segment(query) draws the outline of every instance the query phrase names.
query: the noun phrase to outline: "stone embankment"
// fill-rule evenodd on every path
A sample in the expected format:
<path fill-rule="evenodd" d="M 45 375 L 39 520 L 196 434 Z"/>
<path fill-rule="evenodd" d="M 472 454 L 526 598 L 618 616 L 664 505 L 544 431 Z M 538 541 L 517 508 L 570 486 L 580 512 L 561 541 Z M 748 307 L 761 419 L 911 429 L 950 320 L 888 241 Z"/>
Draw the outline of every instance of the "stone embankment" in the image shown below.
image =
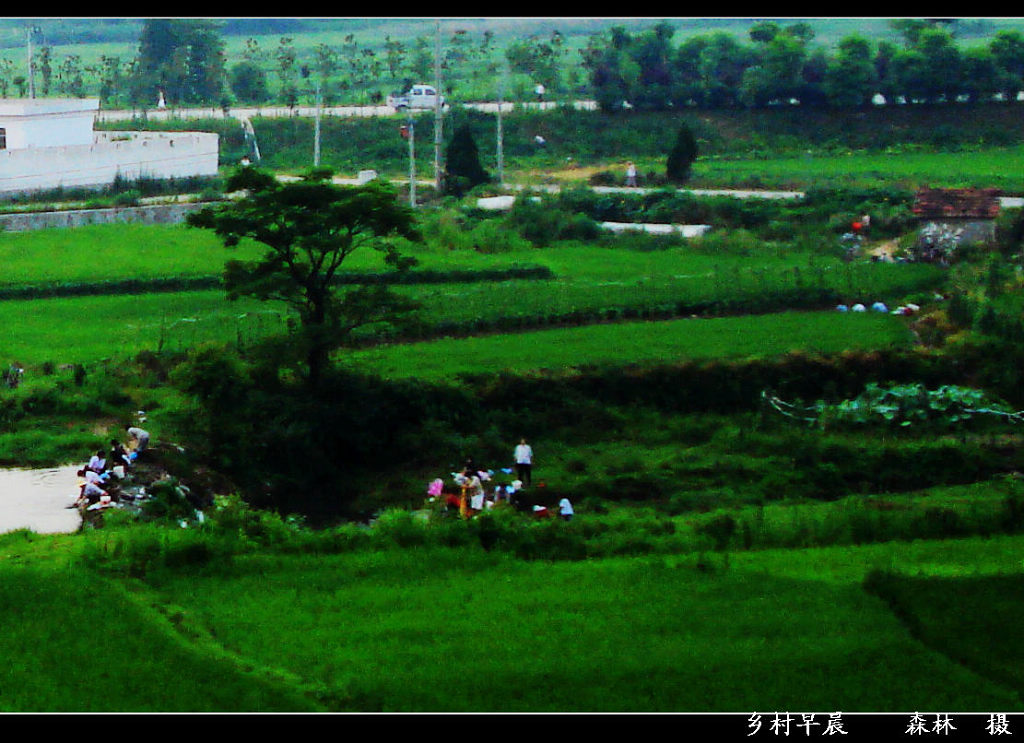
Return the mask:
<path fill-rule="evenodd" d="M 183 222 L 187 214 L 202 208 L 206 204 L 200 203 L 174 203 L 93 209 L 79 209 L 38 212 L 16 212 L 0 214 L 0 230 L 9 231 L 23 231 L 53 228 L 81 227 L 86 225 L 120 223 L 161 224 L 170 224 Z"/>

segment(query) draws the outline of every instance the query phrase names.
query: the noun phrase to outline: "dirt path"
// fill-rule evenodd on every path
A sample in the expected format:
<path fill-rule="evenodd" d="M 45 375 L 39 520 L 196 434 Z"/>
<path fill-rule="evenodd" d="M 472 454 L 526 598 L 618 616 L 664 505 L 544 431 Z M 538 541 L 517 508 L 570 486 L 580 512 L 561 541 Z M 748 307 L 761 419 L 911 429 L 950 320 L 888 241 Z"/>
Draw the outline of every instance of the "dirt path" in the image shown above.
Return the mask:
<path fill-rule="evenodd" d="M 878 256 L 883 260 L 890 261 L 894 260 L 894 255 L 898 248 L 898 240 L 889 240 L 868 250 L 868 254 L 874 256 Z"/>

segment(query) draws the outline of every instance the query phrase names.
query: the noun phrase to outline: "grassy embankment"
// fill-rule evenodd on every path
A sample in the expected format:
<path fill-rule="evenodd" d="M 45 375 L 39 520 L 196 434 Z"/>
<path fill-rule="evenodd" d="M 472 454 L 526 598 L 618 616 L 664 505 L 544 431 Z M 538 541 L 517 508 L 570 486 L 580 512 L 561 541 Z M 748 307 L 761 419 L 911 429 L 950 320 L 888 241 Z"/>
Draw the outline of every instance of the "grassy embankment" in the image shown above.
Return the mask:
<path fill-rule="evenodd" d="M 998 630 L 1020 586 L 1019 537 L 890 543 L 857 547 L 741 552 L 707 557 L 692 553 L 573 562 L 524 561 L 475 547 L 389 547 L 383 533 L 374 547 L 336 554 L 249 553 L 188 568 L 188 549 L 178 549 L 177 567 L 153 567 L 140 583 L 90 572 L 82 564 L 98 564 L 143 552 L 145 529 L 103 531 L 77 538 L 10 535 L 0 542 L 7 627 L 0 637 L 6 660 L 0 706 L 6 711 L 284 710 L 429 711 L 746 711 L 779 709 L 828 711 L 1019 710 L 1023 680 L 1016 671 L 1024 650 L 1013 634 L 1000 636 L 996 661 L 983 643 L 962 644 L 961 633 L 979 629 L 944 589 L 958 587 L 981 606 L 1001 608 L 981 630 Z M 885 584 L 885 597 L 898 605 L 903 622 L 861 582 L 879 567 L 898 576 Z M 187 533 L 180 530 L 156 537 L 169 545 Z M 166 682 L 171 667 L 186 683 Z M 110 617 L 117 617 L 126 631 L 111 630 Z M 97 627 L 96 633 L 68 628 Z"/>

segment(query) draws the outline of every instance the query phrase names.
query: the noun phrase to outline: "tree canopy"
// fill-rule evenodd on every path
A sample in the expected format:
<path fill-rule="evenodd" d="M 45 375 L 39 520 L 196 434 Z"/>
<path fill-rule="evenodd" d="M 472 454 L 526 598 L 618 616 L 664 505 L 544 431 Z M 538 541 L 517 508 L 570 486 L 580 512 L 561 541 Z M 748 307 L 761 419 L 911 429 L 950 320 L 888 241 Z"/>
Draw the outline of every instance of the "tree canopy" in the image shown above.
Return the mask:
<path fill-rule="evenodd" d="M 154 104 L 159 91 L 163 91 L 167 104 L 219 102 L 225 91 L 226 76 L 224 44 L 216 22 L 202 19 L 146 19 L 140 35 L 139 51 L 132 78 L 132 99 L 137 103 Z"/>
<path fill-rule="evenodd" d="M 366 246 L 383 252 L 385 265 L 402 272 L 415 264 L 415 259 L 401 255 L 390 238 L 399 236 L 416 241 L 421 240 L 411 209 L 399 203 L 394 188 L 378 180 L 359 187 L 331 184 L 328 171 L 313 172 L 298 182 L 281 183 L 256 168 L 243 168 L 229 179 L 228 190 L 246 190 L 245 198 L 198 211 L 187 218 L 191 226 L 214 230 L 228 248 L 236 247 L 244 239 L 255 241 L 267 249 L 257 260 L 229 260 L 223 277 L 229 298 L 248 296 L 285 302 L 297 312 L 301 332 L 297 338 L 310 383 L 316 386 L 328 364 L 330 351 L 344 344 L 355 329 L 373 323 L 393 323 L 416 305 L 382 284 L 357 286 L 342 292 L 337 289 L 336 279 L 345 260 L 355 251 Z"/>

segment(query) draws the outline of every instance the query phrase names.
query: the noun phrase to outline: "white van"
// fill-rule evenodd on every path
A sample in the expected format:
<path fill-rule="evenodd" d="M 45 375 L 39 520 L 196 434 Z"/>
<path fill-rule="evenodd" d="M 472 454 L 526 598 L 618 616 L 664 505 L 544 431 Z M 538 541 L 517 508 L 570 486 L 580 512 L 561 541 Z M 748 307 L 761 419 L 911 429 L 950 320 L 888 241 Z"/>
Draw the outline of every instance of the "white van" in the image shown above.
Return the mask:
<path fill-rule="evenodd" d="M 387 104 L 397 109 L 408 108 L 434 108 L 439 98 L 436 89 L 432 86 L 424 84 L 416 84 L 405 94 L 388 96 Z M 445 106 L 445 98 L 440 95 L 440 105 Z"/>

